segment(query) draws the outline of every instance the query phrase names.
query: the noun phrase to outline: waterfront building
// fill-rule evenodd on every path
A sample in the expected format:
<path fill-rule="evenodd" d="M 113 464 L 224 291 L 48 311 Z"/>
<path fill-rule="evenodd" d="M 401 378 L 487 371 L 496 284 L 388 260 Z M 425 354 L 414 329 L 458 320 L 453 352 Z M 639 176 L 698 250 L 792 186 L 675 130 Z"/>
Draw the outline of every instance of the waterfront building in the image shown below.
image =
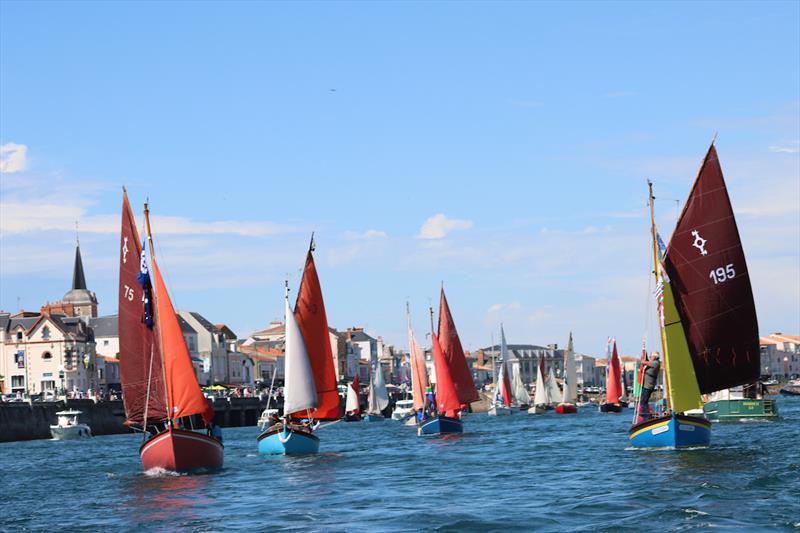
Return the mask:
<path fill-rule="evenodd" d="M 535 383 L 539 361 L 544 360 L 544 371 L 546 376 L 552 367 L 557 378 L 563 378 L 565 350 L 559 349 L 557 344 L 552 344 L 545 346 L 530 344 L 507 344 L 508 362 L 517 368 L 523 383 L 530 384 Z M 476 383 L 491 381 L 492 361 L 499 358 L 500 350 L 499 344 L 477 350 L 472 368 Z M 595 384 L 594 366 L 595 362 L 594 358 L 583 354 L 574 353 L 576 365 L 576 381 L 579 387 L 589 386 Z"/>
<path fill-rule="evenodd" d="M 96 358 L 98 385 L 98 390 L 106 394 L 114 392 L 121 393 L 121 386 L 119 366 L 119 358 L 107 356 L 97 353 Z"/>
<path fill-rule="evenodd" d="M 760 337 L 761 374 L 767 377 L 784 380 L 800 377 L 800 336 L 785 335 L 780 332 Z"/>

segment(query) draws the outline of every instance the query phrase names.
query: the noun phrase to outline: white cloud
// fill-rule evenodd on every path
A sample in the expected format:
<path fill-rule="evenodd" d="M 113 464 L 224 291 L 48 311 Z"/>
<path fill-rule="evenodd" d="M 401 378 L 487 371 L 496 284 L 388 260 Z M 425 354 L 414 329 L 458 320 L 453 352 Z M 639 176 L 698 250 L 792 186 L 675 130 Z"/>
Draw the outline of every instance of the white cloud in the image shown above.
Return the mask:
<path fill-rule="evenodd" d="M 0 146 L 0 172 L 7 173 L 13 173 L 25 170 L 27 166 L 27 146 L 14 143 L 7 143 Z"/>
<path fill-rule="evenodd" d="M 349 240 L 359 240 L 382 239 L 386 238 L 389 236 L 383 231 L 373 229 L 369 229 L 362 233 L 351 231 L 346 231 L 343 235 L 344 239 Z"/>
<path fill-rule="evenodd" d="M 449 233 L 455 230 L 470 229 L 473 225 L 472 221 L 460 219 L 453 219 L 447 218 L 444 214 L 440 213 L 427 219 L 421 228 L 418 238 L 425 239 L 442 239 Z"/>
<path fill-rule="evenodd" d="M 769 147 L 769 151 L 776 153 L 782 153 L 795 154 L 800 153 L 800 141 L 794 141 L 781 145 L 773 145 Z"/>
<path fill-rule="evenodd" d="M 499 303 L 491 304 L 487 310 L 487 313 L 493 314 L 494 313 L 498 313 L 502 311 L 516 311 L 521 308 L 521 304 L 518 302 L 513 302 L 508 304 Z"/>

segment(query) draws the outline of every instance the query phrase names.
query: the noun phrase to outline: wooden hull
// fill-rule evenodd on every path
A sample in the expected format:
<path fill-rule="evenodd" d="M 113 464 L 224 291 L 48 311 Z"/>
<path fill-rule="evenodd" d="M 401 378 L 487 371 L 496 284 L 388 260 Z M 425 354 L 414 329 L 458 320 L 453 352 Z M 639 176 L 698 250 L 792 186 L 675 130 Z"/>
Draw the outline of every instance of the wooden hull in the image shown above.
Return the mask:
<path fill-rule="evenodd" d="M 604 403 L 599 405 L 599 412 L 604 413 L 622 413 L 623 406 L 619 404 Z"/>
<path fill-rule="evenodd" d="M 638 448 L 664 448 L 704 447 L 710 445 L 710 434 L 711 422 L 703 418 L 673 413 L 641 422 L 632 426 L 629 432 L 629 439 L 632 446 Z"/>
<path fill-rule="evenodd" d="M 776 420 L 779 416 L 777 406 L 773 400 L 763 399 L 733 399 L 729 400 L 721 400 L 709 401 L 704 405 L 703 410 L 706 417 L 713 422 L 735 422 L 743 420 Z"/>
<path fill-rule="evenodd" d="M 556 406 L 555 411 L 558 414 L 573 414 L 577 413 L 577 408 L 575 404 L 569 403 L 561 403 Z"/>
<path fill-rule="evenodd" d="M 146 440 L 140 448 L 140 456 L 144 469 L 160 468 L 173 471 L 189 471 L 199 469 L 219 469 L 223 467 L 224 448 L 221 442 L 215 438 L 197 432 L 173 428 L 171 428 Z"/>
<path fill-rule="evenodd" d="M 285 428 L 279 429 L 269 429 L 258 436 L 258 450 L 260 454 L 275 455 L 300 455 L 315 454 L 319 452 L 320 440 L 317 436 L 307 431 Z"/>
<path fill-rule="evenodd" d="M 418 436 L 429 435 L 434 435 L 456 433 L 463 433 L 463 422 L 459 419 L 442 416 L 438 416 L 422 423 L 418 429 Z"/>

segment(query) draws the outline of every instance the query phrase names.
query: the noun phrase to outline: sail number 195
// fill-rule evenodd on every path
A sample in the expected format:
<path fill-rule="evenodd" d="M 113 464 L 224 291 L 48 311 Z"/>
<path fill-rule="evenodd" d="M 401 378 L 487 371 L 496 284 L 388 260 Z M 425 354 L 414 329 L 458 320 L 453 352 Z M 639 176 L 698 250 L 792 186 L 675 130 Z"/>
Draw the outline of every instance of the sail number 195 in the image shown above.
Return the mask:
<path fill-rule="evenodd" d="M 714 282 L 716 284 L 723 283 L 735 277 L 735 272 L 733 264 L 729 264 L 724 267 L 719 267 L 710 271 L 709 276 Z"/>

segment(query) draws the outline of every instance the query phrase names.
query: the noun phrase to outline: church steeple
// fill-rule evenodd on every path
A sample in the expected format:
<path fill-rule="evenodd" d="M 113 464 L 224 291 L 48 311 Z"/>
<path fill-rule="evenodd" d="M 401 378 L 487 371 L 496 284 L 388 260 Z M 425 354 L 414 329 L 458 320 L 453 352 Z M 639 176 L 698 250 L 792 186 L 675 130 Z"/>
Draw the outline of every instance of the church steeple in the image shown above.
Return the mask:
<path fill-rule="evenodd" d="M 76 247 L 74 267 L 73 274 L 72 289 L 87 289 L 80 251 L 79 241 Z"/>

